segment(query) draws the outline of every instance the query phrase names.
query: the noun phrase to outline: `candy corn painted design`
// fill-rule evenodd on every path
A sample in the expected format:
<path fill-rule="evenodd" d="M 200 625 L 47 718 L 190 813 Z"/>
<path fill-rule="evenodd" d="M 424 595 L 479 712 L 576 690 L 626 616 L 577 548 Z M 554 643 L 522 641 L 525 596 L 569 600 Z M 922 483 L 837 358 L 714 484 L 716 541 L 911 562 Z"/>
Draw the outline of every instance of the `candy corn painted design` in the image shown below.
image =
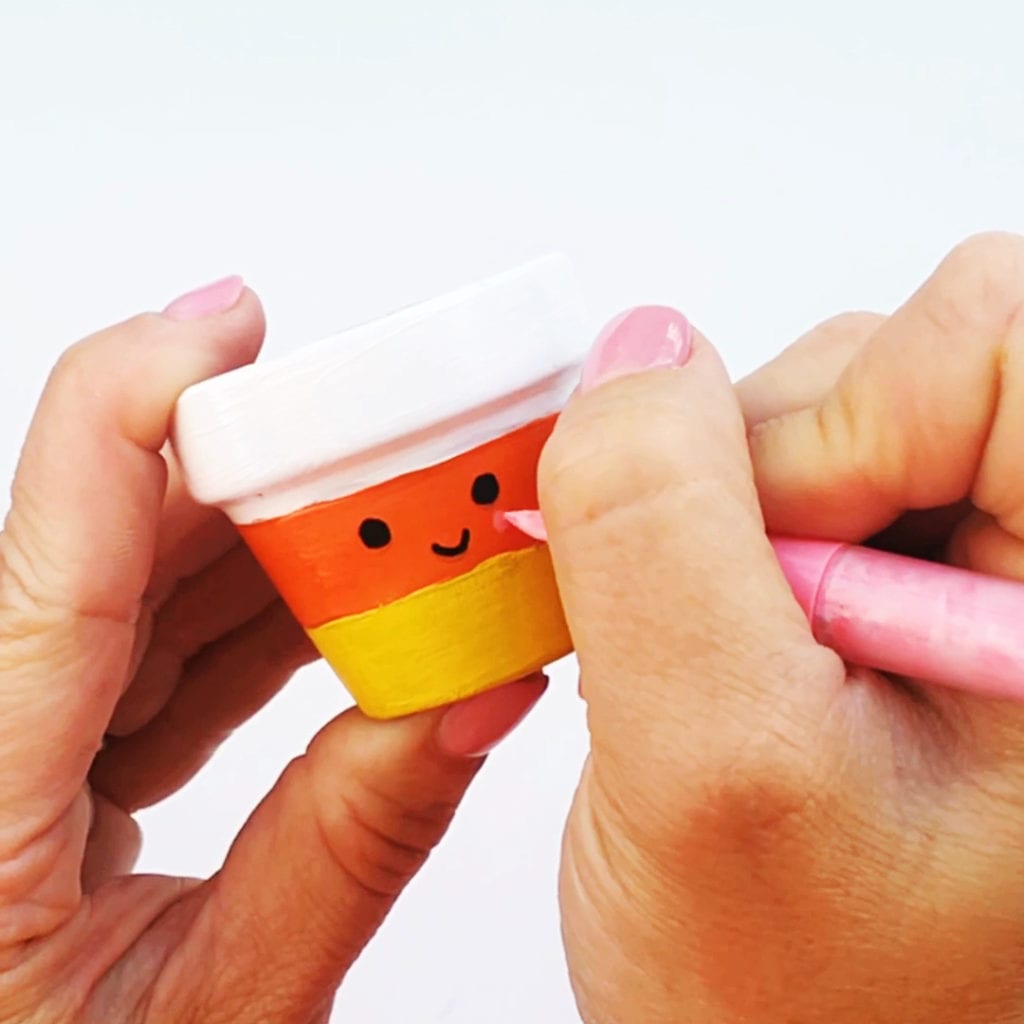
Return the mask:
<path fill-rule="evenodd" d="M 173 441 L 194 496 L 225 509 L 314 643 L 366 713 L 383 719 L 445 704 L 531 673 L 572 650 L 547 547 L 504 522 L 504 511 L 537 507 L 536 469 L 541 450 L 578 377 L 587 337 L 565 259 L 554 257 L 338 336 L 272 363 L 247 367 L 186 391 L 177 409 Z"/>
<path fill-rule="evenodd" d="M 421 469 L 336 501 L 314 505 L 283 517 L 241 527 L 241 533 L 319 649 L 367 713 L 382 718 L 457 699 L 522 676 L 568 653 L 572 647 L 561 611 L 547 548 L 502 521 L 502 510 L 536 506 L 536 462 L 554 421 L 546 417 L 436 466 Z"/>

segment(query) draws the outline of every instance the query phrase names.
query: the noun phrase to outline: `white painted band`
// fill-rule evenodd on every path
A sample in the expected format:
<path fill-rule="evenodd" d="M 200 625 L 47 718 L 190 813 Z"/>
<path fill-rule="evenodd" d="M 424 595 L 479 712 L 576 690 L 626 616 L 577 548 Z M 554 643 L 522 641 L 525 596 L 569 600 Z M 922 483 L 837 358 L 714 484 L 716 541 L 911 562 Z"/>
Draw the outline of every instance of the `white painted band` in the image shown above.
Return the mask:
<path fill-rule="evenodd" d="M 318 502 L 345 496 L 409 471 L 441 462 L 538 418 L 559 411 L 576 385 L 589 338 L 568 259 L 551 255 L 522 267 L 331 337 L 275 360 L 244 367 L 189 388 L 176 408 L 172 439 L 190 491 L 201 503 L 221 506 L 239 524 L 273 518 Z"/>

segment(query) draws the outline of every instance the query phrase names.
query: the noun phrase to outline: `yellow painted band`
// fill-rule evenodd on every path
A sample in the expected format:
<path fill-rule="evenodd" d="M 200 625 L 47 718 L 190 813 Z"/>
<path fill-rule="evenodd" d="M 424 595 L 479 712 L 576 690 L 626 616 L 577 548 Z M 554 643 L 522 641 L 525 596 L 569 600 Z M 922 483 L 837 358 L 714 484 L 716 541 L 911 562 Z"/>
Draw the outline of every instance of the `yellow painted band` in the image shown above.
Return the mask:
<path fill-rule="evenodd" d="M 542 545 L 497 555 L 460 577 L 431 585 L 378 609 L 343 617 L 309 631 L 312 640 L 367 714 L 376 718 L 391 718 L 458 700 L 528 674 L 571 652 L 572 644 L 562 611 L 547 547 Z"/>

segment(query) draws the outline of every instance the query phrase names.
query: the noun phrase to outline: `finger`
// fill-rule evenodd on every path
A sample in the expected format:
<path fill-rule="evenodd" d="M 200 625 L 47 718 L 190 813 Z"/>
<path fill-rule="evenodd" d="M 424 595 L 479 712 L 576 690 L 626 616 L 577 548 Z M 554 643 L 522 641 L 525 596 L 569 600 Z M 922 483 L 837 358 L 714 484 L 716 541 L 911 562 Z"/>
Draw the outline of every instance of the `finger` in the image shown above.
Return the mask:
<path fill-rule="evenodd" d="M 130 873 L 141 849 L 141 831 L 137 823 L 123 810 L 102 796 L 94 793 L 93 798 L 92 819 L 82 865 L 82 888 L 85 893 L 93 892 L 112 879 Z"/>
<path fill-rule="evenodd" d="M 442 719 L 438 729 L 438 743 L 445 752 L 458 757 L 483 757 L 516 726 L 535 705 L 547 687 L 548 680 L 545 673 L 541 672 L 530 677 L 477 694 L 452 705 Z"/>
<path fill-rule="evenodd" d="M 1016 579 L 1024 579 L 1024 540 L 1003 528 L 993 516 L 974 510 L 959 523 L 949 540 L 948 555 L 952 563 L 970 568 L 981 573 L 1003 576 Z"/>
<path fill-rule="evenodd" d="M 869 312 L 850 312 L 823 322 L 801 337 L 773 359 L 736 384 L 736 393 L 748 427 L 780 415 L 817 404 L 832 387 L 853 357 L 886 319 L 883 315 Z"/>
<path fill-rule="evenodd" d="M 267 703 L 300 667 L 318 656 L 310 641 L 283 603 L 276 601 L 260 614 L 219 641 L 206 646 L 185 668 L 184 674 L 168 701 L 148 724 L 124 737 L 109 738 L 103 750 L 97 755 L 89 777 L 94 788 L 128 812 L 149 806 L 174 792 L 197 773 L 229 735 Z"/>
<path fill-rule="evenodd" d="M 252 554 L 240 541 L 200 572 L 182 581 L 156 614 L 154 626 L 140 664 L 123 696 L 116 707 L 107 730 L 109 736 L 124 736 L 136 731 L 150 721 L 168 701 L 182 676 L 184 665 L 205 646 L 232 632 L 256 617 L 276 600 L 274 588 Z"/>
<path fill-rule="evenodd" d="M 167 466 L 167 486 L 157 534 L 152 574 L 146 596 L 154 606 L 159 606 L 181 580 L 193 576 L 227 552 L 239 542 L 239 534 L 226 515 L 219 510 L 196 503 L 187 490 L 178 459 L 167 444 L 160 452 Z"/>
<path fill-rule="evenodd" d="M 153 565 L 148 586 L 141 600 L 135 635 L 134 649 L 126 675 L 128 680 L 133 680 L 149 647 L 157 614 L 180 581 L 194 575 L 239 542 L 238 534 L 226 516 L 217 509 L 199 506 L 187 492 L 176 456 L 167 444 L 160 452 L 167 466 L 167 485 L 156 538 Z"/>
<path fill-rule="evenodd" d="M 613 323 L 594 347 L 579 395 L 564 412 L 540 462 L 541 501 L 563 602 L 578 654 L 589 711 L 595 762 L 614 772 L 619 802 L 641 812 L 678 820 L 682 792 L 702 779 L 707 763 L 764 745 L 772 749 L 805 750 L 845 675 L 840 661 L 814 643 L 766 538 L 753 485 L 743 419 L 722 363 L 707 341 L 693 334 L 691 355 L 688 326 L 679 314 L 656 307 L 638 310 Z"/>
<path fill-rule="evenodd" d="M 28 436 L 13 486 L 12 505 L 0 542 L 0 790 L 4 795 L 0 823 L 4 850 L 22 848 L 74 800 L 124 682 L 141 603 L 151 570 L 166 476 L 161 456 L 174 402 L 185 386 L 253 359 L 262 339 L 263 319 L 258 300 L 235 283 L 231 308 L 188 323 L 163 315 L 142 315 L 79 343 L 62 358 L 46 386 Z M 221 285 L 221 300 L 231 298 Z"/>
<path fill-rule="evenodd" d="M 437 733 L 444 709 L 385 722 L 372 721 L 355 708 L 325 727 L 304 756 L 293 763 L 241 832 L 180 949 L 164 971 L 154 1000 L 168 1020 L 197 1019 L 190 1011 L 199 999 L 207 1015 L 198 1019 L 305 1024 L 330 995 L 398 896 L 444 833 L 482 759 L 454 757 L 441 751 Z M 541 680 L 512 685 L 532 689 L 534 701 L 544 688 Z M 512 718 L 522 717 L 517 705 Z M 196 964 L 210 966 L 197 973 Z"/>
<path fill-rule="evenodd" d="M 832 389 L 847 366 L 886 320 L 882 314 L 859 312 L 843 314 L 819 324 L 768 363 L 737 384 L 737 395 L 749 430 L 770 419 L 818 405 Z M 935 558 L 943 551 L 958 525 L 971 510 L 970 502 L 965 501 L 941 508 L 907 512 L 870 539 L 878 547 L 917 557 Z"/>
<path fill-rule="evenodd" d="M 1014 538 L 1024 536 L 1024 475 L 1018 471 L 1019 443 L 1024 424 L 1024 319 L 1019 315 L 1024 296 L 1024 239 L 999 235 L 977 237 L 957 248 L 908 302 L 881 326 L 820 403 L 761 424 L 751 432 L 751 453 L 768 527 L 780 532 L 858 540 L 881 529 L 904 511 L 949 505 L 966 498 Z"/>

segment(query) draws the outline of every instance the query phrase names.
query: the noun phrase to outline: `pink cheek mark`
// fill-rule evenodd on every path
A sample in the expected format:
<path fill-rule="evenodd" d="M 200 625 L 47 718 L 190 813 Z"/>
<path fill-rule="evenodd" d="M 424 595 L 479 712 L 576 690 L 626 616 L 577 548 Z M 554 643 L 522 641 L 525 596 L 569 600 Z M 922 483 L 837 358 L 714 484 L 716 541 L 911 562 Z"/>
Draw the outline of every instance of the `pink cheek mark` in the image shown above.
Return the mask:
<path fill-rule="evenodd" d="M 514 510 L 496 514 L 496 518 L 513 527 L 532 539 L 542 542 L 547 542 L 548 538 L 546 527 L 540 510 Z"/>

